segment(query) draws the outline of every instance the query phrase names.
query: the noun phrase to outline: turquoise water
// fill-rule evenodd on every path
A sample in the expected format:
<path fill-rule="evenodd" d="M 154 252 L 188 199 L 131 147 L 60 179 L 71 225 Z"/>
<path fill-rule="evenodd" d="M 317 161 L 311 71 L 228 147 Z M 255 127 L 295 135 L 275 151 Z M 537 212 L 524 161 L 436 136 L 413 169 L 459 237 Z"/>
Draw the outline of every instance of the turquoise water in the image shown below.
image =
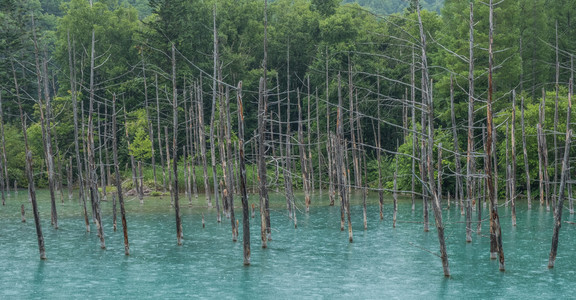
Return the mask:
<path fill-rule="evenodd" d="M 128 198 L 127 211 L 131 256 L 124 256 L 123 238 L 119 220 L 117 233 L 112 231 L 112 205 L 110 201 L 102 204 L 107 250 L 101 250 L 94 226 L 91 233 L 86 233 L 79 204 L 74 200 L 58 204 L 60 229 L 54 230 L 50 225 L 48 192 L 39 191 L 41 215 L 48 260 L 39 260 L 34 224 L 26 192 L 20 191 L 19 195 L 7 197 L 7 205 L 0 208 L 0 299 L 25 298 L 70 298 L 87 297 L 91 299 L 158 298 L 162 299 L 183 298 L 251 299 L 258 298 L 359 298 L 363 299 L 402 298 L 504 298 L 508 299 L 573 297 L 573 284 L 576 279 L 576 225 L 563 224 L 555 270 L 546 269 L 552 231 L 552 214 L 537 206 L 529 212 L 521 203 L 518 208 L 518 227 L 512 228 L 508 208 L 500 208 L 507 272 L 500 272 L 496 261 L 489 259 L 488 222 L 483 223 L 482 235 L 474 235 L 473 243 L 465 243 L 464 218 L 456 207 L 444 211 L 451 278 L 444 278 L 440 259 L 431 252 L 438 253 L 437 239 L 432 220 L 430 233 L 422 232 L 421 205 L 413 213 L 407 201 L 400 203 L 397 227 L 392 229 L 392 199 L 386 200 L 384 221 L 379 220 L 376 194 L 370 195 L 368 210 L 368 230 L 363 229 L 359 194 L 353 207 L 354 243 L 349 243 L 347 232 L 340 232 L 339 207 L 328 207 L 328 197 L 317 194 L 313 197 L 310 212 L 298 214 L 298 229 L 294 227 L 286 212 L 284 198 L 279 195 L 272 195 L 271 217 L 273 230 L 268 249 L 260 248 L 258 214 L 251 221 L 252 254 L 250 267 L 243 266 L 241 241 L 232 243 L 229 219 L 224 218 L 222 224 L 217 224 L 215 210 L 204 207 L 205 198 L 201 197 L 189 208 L 187 199 L 181 200 L 186 204 L 182 210 L 185 239 L 182 246 L 177 246 L 173 210 L 169 205 L 169 198 L 147 198 L 142 206 L 137 199 Z M 20 223 L 20 204 L 26 204 L 27 223 Z M 206 227 L 202 228 L 201 213 L 206 217 Z M 241 216 L 238 197 L 236 216 Z M 565 220 L 572 221 L 574 217 L 565 213 Z M 250 202 L 257 202 L 257 196 L 252 194 Z"/>

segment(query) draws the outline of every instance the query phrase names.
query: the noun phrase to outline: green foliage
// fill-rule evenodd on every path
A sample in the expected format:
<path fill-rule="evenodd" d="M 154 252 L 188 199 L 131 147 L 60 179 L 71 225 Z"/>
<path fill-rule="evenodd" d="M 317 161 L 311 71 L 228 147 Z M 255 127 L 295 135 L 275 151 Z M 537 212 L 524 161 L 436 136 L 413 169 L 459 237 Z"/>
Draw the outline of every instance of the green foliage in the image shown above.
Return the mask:
<path fill-rule="evenodd" d="M 143 160 L 151 158 L 152 154 L 152 143 L 147 132 L 143 129 L 145 128 L 139 127 L 136 131 L 134 138 L 129 147 L 130 154 L 134 156 L 138 161 L 143 161 Z"/>

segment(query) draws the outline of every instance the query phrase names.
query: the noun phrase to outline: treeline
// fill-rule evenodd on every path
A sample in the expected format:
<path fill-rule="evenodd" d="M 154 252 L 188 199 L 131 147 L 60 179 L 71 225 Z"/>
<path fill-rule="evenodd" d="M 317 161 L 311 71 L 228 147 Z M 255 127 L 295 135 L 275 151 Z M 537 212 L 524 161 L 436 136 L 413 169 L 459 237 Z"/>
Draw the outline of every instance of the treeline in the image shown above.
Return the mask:
<path fill-rule="evenodd" d="M 93 118 L 101 132 L 109 131 L 112 94 L 116 94 L 126 116 L 126 124 L 121 124 L 119 146 L 119 159 L 122 166 L 130 161 L 129 149 L 144 164 L 161 161 L 163 142 L 157 138 L 170 123 L 170 46 L 174 45 L 177 52 L 177 93 L 192 104 L 190 90 L 200 89 L 204 131 L 218 122 L 218 114 L 212 117 L 213 79 L 235 86 L 235 82 L 243 81 L 246 104 L 246 134 L 249 141 L 256 129 L 256 99 L 264 58 L 263 1 L 150 1 L 151 15 L 140 21 L 137 10 L 125 2 L 109 1 L 91 2 L 75 0 L 69 2 L 3 1 L 2 64 L 1 77 L 4 130 L 8 136 L 21 137 L 14 79 L 18 81 L 33 153 L 44 160 L 39 103 L 51 104 L 49 113 L 55 157 L 59 165 L 65 166 L 71 156 L 74 142 L 72 102 L 75 98 L 79 111 L 79 126 L 86 123 L 90 94 L 98 101 Z M 297 90 L 309 92 L 302 98 L 304 110 L 311 109 L 311 119 L 304 126 L 306 144 L 324 141 L 327 137 L 319 129 L 330 129 L 330 113 L 334 121 L 338 72 L 352 78 L 343 82 L 344 88 L 349 84 L 354 97 L 346 97 L 344 105 L 358 112 L 358 131 L 364 144 L 374 146 L 379 139 L 381 148 L 394 152 L 399 141 L 402 150 L 410 148 L 411 139 L 397 125 L 408 127 L 409 112 L 405 100 L 422 98 L 420 88 L 411 90 L 411 68 L 421 69 L 418 53 L 419 39 L 413 0 L 403 13 L 384 16 L 373 15 L 354 4 L 339 5 L 337 1 L 271 1 L 268 11 L 267 82 L 268 92 L 272 100 L 268 117 L 281 125 L 287 116 L 286 97 Z M 499 4 L 495 13 L 494 63 L 495 107 L 500 122 L 510 119 L 503 114 L 510 109 L 512 89 L 526 98 L 527 116 L 533 124 L 543 91 L 558 94 L 559 102 L 566 101 L 566 87 L 572 71 L 573 36 L 570 15 L 576 9 L 570 1 L 507 1 Z M 435 127 L 445 128 L 439 134 L 445 145 L 451 143 L 450 100 L 450 77 L 453 81 L 454 110 L 461 149 L 467 133 L 463 126 L 468 117 L 468 3 L 447 0 L 441 16 L 434 12 L 421 11 L 428 42 L 430 77 L 434 80 Z M 475 98 L 481 102 L 487 97 L 487 5 L 478 4 L 475 14 L 478 21 L 474 26 Z M 6 174 L 10 182 L 25 182 L 22 138 L 6 139 Z M 376 147 L 367 147 L 365 157 L 369 161 L 369 181 L 376 179 Z M 484 115 L 480 110 L 474 117 L 474 136 L 480 136 Z M 219 66 L 214 70 L 214 27 L 218 34 Z M 326 166 L 316 165 L 311 169 L 318 180 L 326 171 Z M 216 154 L 217 141 L 208 140 L 206 155 Z M 326 156 L 323 149 L 310 149 L 314 161 Z M 275 127 L 271 127 L 269 140 L 281 140 Z M 40 173 L 38 185 L 47 186 L 47 173 Z M 401 176 L 399 186 L 406 189 L 409 180 Z M 505 137 L 503 122 L 498 127 L 498 136 Z M 416 75 L 413 84 L 421 86 L 421 76 Z M 47 70 L 35 70 L 35 60 Z M 107 134 L 102 138 L 103 148 L 110 140 Z M 296 109 L 291 109 L 291 120 L 296 120 Z M 546 119 L 552 129 L 553 114 Z M 528 147 L 535 146 L 529 133 Z M 382 109 L 382 116 L 376 117 L 377 107 Z M 33 39 L 35 34 L 37 41 L 36 56 Z M 531 178 L 536 178 L 536 169 L 532 168 Z M 292 132 L 299 126 L 293 121 Z M 354 98 L 356 107 L 348 105 Z M 180 110 L 181 120 L 186 112 Z M 350 140 L 351 131 L 345 133 Z M 93 62 L 90 51 L 93 46 Z"/>

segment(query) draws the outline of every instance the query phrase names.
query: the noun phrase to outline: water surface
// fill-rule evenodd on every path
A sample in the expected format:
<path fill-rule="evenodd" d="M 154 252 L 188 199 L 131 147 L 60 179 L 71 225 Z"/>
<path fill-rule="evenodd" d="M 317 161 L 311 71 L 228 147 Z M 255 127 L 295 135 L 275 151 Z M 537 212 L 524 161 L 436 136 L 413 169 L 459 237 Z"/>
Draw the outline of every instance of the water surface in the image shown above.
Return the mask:
<path fill-rule="evenodd" d="M 7 198 L 7 205 L 0 208 L 0 298 L 29 298 L 34 299 L 87 297 L 91 299 L 162 298 L 216 298 L 220 299 L 289 298 L 336 298 L 340 299 L 411 298 L 560 298 L 573 297 L 573 284 L 576 279 L 576 225 L 564 223 L 560 235 L 560 243 L 555 270 L 546 269 L 552 233 L 552 214 L 536 205 L 530 212 L 521 203 L 518 208 L 518 225 L 512 228 L 509 208 L 500 207 L 504 248 L 506 260 L 506 272 L 499 272 L 497 261 L 489 259 L 488 222 L 483 223 L 481 236 L 474 234 L 472 243 L 465 243 L 464 218 L 455 206 L 444 212 L 448 252 L 452 277 L 444 278 L 438 252 L 437 238 L 432 218 L 430 232 L 423 232 L 421 204 L 413 212 L 407 198 L 399 204 L 397 228 L 392 228 L 392 199 L 386 198 L 384 221 L 379 219 L 376 193 L 369 196 L 368 211 L 368 229 L 363 230 L 361 196 L 353 194 L 352 219 L 354 230 L 354 242 L 349 244 L 347 231 L 340 232 L 340 207 L 329 207 L 327 196 L 315 193 L 309 213 L 303 213 L 303 197 L 298 194 L 298 229 L 287 215 L 284 197 L 273 194 L 271 207 L 272 239 L 267 249 L 261 249 L 258 211 L 250 221 L 252 246 L 251 266 L 243 267 L 241 238 L 236 244 L 231 240 L 230 219 L 223 218 L 222 223 L 216 223 L 216 208 L 209 209 L 202 195 L 189 206 L 187 198 L 181 195 L 184 238 L 182 247 L 176 244 L 174 212 L 169 203 L 169 197 L 145 199 L 143 206 L 134 198 L 127 199 L 128 222 L 131 256 L 125 256 L 120 219 L 117 233 L 112 230 L 112 201 L 103 202 L 103 218 L 107 250 L 101 250 L 94 225 L 90 234 L 86 232 L 78 200 L 66 200 L 58 205 L 60 229 L 54 230 L 50 224 L 50 207 L 46 190 L 38 193 L 48 260 L 40 261 L 30 203 L 24 190 Z M 20 204 L 25 204 L 27 223 L 20 223 Z M 240 200 L 236 197 L 236 216 L 241 219 Z M 573 217 L 566 212 L 564 220 L 573 222 Z M 257 203 L 257 195 L 251 195 L 250 202 Z M 202 212 L 206 220 L 206 227 L 202 228 Z"/>

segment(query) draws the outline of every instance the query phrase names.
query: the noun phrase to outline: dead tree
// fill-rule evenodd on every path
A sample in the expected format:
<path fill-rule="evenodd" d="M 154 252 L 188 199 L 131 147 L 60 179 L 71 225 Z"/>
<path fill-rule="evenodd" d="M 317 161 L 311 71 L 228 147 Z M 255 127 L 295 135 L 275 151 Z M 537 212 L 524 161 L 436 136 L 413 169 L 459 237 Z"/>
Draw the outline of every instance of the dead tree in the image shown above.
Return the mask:
<path fill-rule="evenodd" d="M 340 73 L 338 76 L 338 104 L 337 113 L 336 148 L 337 150 L 335 155 L 338 172 L 338 183 L 341 202 L 341 230 L 344 230 L 344 224 L 345 214 L 347 217 L 349 238 L 349 242 L 353 242 L 353 235 L 350 210 L 348 188 L 347 164 L 345 162 L 345 144 L 343 124 L 342 98 L 341 91 L 341 84 Z"/>
<path fill-rule="evenodd" d="M 125 255 L 130 255 L 128 236 L 127 227 L 126 214 L 123 195 L 122 184 L 121 176 L 119 168 L 118 151 L 117 141 L 116 106 L 116 96 L 114 93 L 112 108 L 113 106 L 112 119 L 112 139 L 113 147 L 112 147 L 115 172 L 116 186 L 117 187 L 118 201 L 120 205 L 122 226 L 123 230 L 124 237 Z M 114 221 L 116 220 L 114 217 Z"/>
<path fill-rule="evenodd" d="M 554 266 L 557 253 L 559 232 L 562 224 L 562 214 L 565 195 L 566 181 L 569 172 L 569 162 L 570 144 L 572 135 L 572 131 L 570 128 L 571 111 L 572 107 L 571 98 L 572 82 L 570 82 L 568 101 L 568 105 L 566 127 L 566 133 L 564 155 L 562 163 L 562 167 L 559 191 L 559 195 L 556 207 L 555 206 L 554 222 L 554 226 L 551 249 L 549 259 L 548 268 L 553 268 Z"/>
<path fill-rule="evenodd" d="M 40 60 L 39 47 L 37 39 L 34 15 L 31 16 L 32 24 L 32 30 L 34 49 L 35 65 L 37 78 L 38 106 L 40 113 L 40 118 L 42 133 L 42 137 L 44 149 L 46 165 L 48 173 L 48 180 L 51 203 L 51 223 L 55 229 L 58 229 L 58 222 L 55 195 L 55 179 L 52 143 L 52 139 L 50 133 L 51 121 L 50 123 L 51 115 L 51 99 L 49 89 L 46 57 L 41 65 Z M 43 97 L 46 101 L 46 105 L 44 108 Z"/>
<path fill-rule="evenodd" d="M 216 167 L 216 149 L 214 133 L 215 125 L 215 121 L 216 109 L 218 93 L 217 81 L 219 61 L 218 34 L 216 24 L 216 5 L 214 5 L 213 12 L 213 73 L 212 100 L 212 104 L 210 124 L 210 129 L 209 131 L 212 151 L 211 152 L 211 158 L 213 181 L 213 185 L 214 199 L 217 204 L 218 215 L 217 217 L 220 221 L 220 215 L 218 203 L 219 199 L 218 186 L 217 172 Z"/>
<path fill-rule="evenodd" d="M 434 177 L 434 173 L 432 161 L 433 160 L 432 156 L 434 143 L 434 129 L 433 122 L 434 118 L 433 111 L 433 103 L 431 81 L 429 78 L 428 71 L 426 44 L 426 38 L 422 22 L 419 5 L 417 5 L 417 11 L 420 36 L 420 40 L 422 55 L 422 73 L 423 81 L 422 83 L 423 101 L 426 105 L 428 117 L 428 128 L 427 155 L 428 183 L 429 193 L 432 198 L 432 203 L 440 249 L 440 255 L 443 267 L 444 275 L 449 278 L 450 274 L 448 259 L 445 242 L 443 221 L 442 220 L 442 210 L 439 196 L 435 186 Z"/>
<path fill-rule="evenodd" d="M 160 121 L 161 119 L 160 112 L 159 89 L 158 80 L 158 76 L 156 72 L 155 75 L 156 99 L 157 121 L 158 146 L 162 168 L 163 175 L 162 180 L 163 178 L 163 191 L 165 194 L 167 185 L 166 178 L 166 171 L 169 163 L 167 158 L 166 162 L 164 159 L 162 138 Z M 165 154 L 168 156 L 168 153 Z"/>
<path fill-rule="evenodd" d="M 87 232 L 90 232 L 90 228 L 86 204 L 86 197 L 84 187 L 85 187 L 84 180 L 82 164 L 81 160 L 79 144 L 78 115 L 78 110 L 76 85 L 75 60 L 73 54 L 69 31 L 67 33 L 68 51 L 70 79 L 71 99 L 73 110 L 74 132 L 74 144 L 76 164 L 78 180 L 79 192 L 79 197 L 81 200 L 83 207 L 83 211 L 86 229 Z"/>
<path fill-rule="evenodd" d="M 244 109 L 242 99 L 242 82 L 239 82 L 237 90 L 238 118 L 238 142 L 240 166 L 240 191 L 242 199 L 243 223 L 243 251 L 244 257 L 243 261 L 244 265 L 250 265 L 250 243 L 249 208 L 246 184 L 246 173 L 244 153 Z"/>
<path fill-rule="evenodd" d="M 474 135 L 473 131 L 474 121 L 474 45 L 474 32 L 473 27 L 474 23 L 473 16 L 473 4 L 471 1 L 470 6 L 470 30 L 469 61 L 469 71 L 468 78 L 469 86 L 468 95 L 469 99 L 468 108 L 468 128 L 467 151 L 467 171 L 466 186 L 467 190 L 466 203 L 466 242 L 472 242 L 472 212 L 473 186 L 474 181 L 473 174 L 475 171 L 475 163 L 473 155 L 474 149 L 474 143 L 473 139 Z"/>
<path fill-rule="evenodd" d="M 302 181 L 305 197 L 306 212 L 309 212 L 310 200 L 310 185 L 308 169 L 308 163 L 306 157 L 306 151 L 304 145 L 303 123 L 302 118 L 301 98 L 299 88 L 297 91 L 298 113 L 298 138 L 299 150 L 301 166 L 302 177 Z"/>
<path fill-rule="evenodd" d="M 523 151 L 524 165 L 526 177 L 526 192 L 528 207 L 528 209 L 531 209 L 532 205 L 531 190 L 531 183 L 530 178 L 528 158 L 527 149 L 526 136 L 524 118 L 524 98 L 522 95 L 521 100 L 521 111 L 522 143 Z"/>
<path fill-rule="evenodd" d="M 492 152 L 493 148 L 492 144 L 493 140 L 492 136 L 493 132 L 492 99 L 493 95 L 493 84 L 492 80 L 493 64 L 493 1 L 489 0 L 489 48 L 488 85 L 487 114 L 487 131 L 486 154 L 487 165 L 486 170 L 488 196 L 491 205 L 490 224 L 491 258 L 496 258 L 496 254 L 498 254 L 499 260 L 499 267 L 501 271 L 505 271 L 505 265 L 504 254 L 502 244 L 501 230 L 498 212 L 497 190 L 495 189 L 492 168 L 492 160 L 493 156 Z"/>
<path fill-rule="evenodd" d="M 546 99 L 545 92 L 543 89 L 542 94 L 542 102 L 540 107 L 539 122 L 537 126 L 539 161 L 540 191 L 540 199 L 541 205 L 545 202 L 547 211 L 551 210 L 550 209 L 549 196 L 549 184 L 548 161 L 548 151 L 547 146 L 546 137 L 544 133 L 545 123 L 545 113 Z"/>
<path fill-rule="evenodd" d="M 177 94 L 176 71 L 176 65 L 175 46 L 176 45 L 172 44 L 172 54 L 171 58 L 172 68 L 172 93 L 173 115 L 173 129 L 172 127 L 173 135 L 172 143 L 173 175 L 173 180 L 172 197 L 174 201 L 175 215 L 176 222 L 177 242 L 178 245 L 182 245 L 182 226 L 180 212 L 179 198 L 178 175 L 178 161 L 177 157 L 178 151 L 177 139 L 178 135 L 178 103 Z"/>
<path fill-rule="evenodd" d="M 515 132 L 516 124 L 515 126 L 516 120 L 516 93 L 514 89 L 513 92 L 512 113 L 511 136 L 511 158 L 512 162 L 510 184 L 509 192 L 511 201 L 512 225 L 516 227 L 516 196 L 515 192 L 516 188 L 516 171 L 517 167 L 516 158 L 516 145 Z"/>
<path fill-rule="evenodd" d="M 12 73 L 13 71 L 14 86 L 18 103 L 23 134 L 24 138 L 26 154 L 26 171 L 28 182 L 28 189 L 32 207 L 39 249 L 40 258 L 42 261 L 46 259 L 44 239 L 42 231 L 40 218 L 36 196 L 36 192 L 34 182 L 33 162 L 32 157 L 32 152 L 30 151 L 28 142 L 26 120 L 23 112 L 18 82 L 15 69 L 12 61 L 11 60 Z M 16 183 L 14 189 L 16 192 Z M 23 214 L 22 217 L 24 221 Z"/>

